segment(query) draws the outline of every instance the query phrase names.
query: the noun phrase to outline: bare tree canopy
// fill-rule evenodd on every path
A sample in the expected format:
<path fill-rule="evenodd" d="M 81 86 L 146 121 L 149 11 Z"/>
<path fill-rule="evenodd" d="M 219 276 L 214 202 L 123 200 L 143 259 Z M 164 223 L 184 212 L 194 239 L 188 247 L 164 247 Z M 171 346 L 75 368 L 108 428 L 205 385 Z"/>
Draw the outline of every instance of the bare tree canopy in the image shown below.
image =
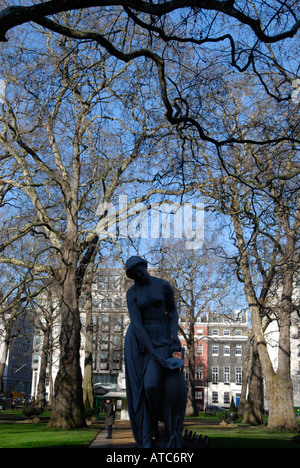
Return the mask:
<path fill-rule="evenodd" d="M 83 41 L 94 41 L 110 54 L 125 63 L 142 58 L 151 61 L 156 67 L 162 101 L 166 110 L 166 116 L 171 125 L 180 125 L 188 129 L 195 128 L 201 139 L 219 147 L 226 144 L 243 143 L 265 144 L 286 140 L 299 141 L 291 132 L 283 135 L 277 132 L 267 137 L 254 135 L 245 135 L 238 137 L 233 134 L 225 135 L 212 130 L 211 125 L 202 118 L 201 102 L 194 103 L 196 89 L 202 85 L 200 75 L 205 68 L 208 52 L 214 57 L 214 66 L 227 75 L 228 83 L 238 79 L 239 74 L 249 71 L 257 77 L 261 88 L 268 94 L 280 102 L 291 101 L 292 83 L 297 77 L 297 65 L 294 60 L 296 52 L 295 37 L 300 28 L 299 12 L 295 1 L 284 2 L 273 0 L 266 2 L 200 0 L 142 1 L 115 1 L 111 0 L 97 1 L 64 1 L 54 0 L 16 6 L 13 0 L 5 2 L 7 6 L 0 13 L 0 42 L 9 40 L 9 31 L 18 26 L 33 22 L 60 35 Z M 192 48 L 194 56 L 187 64 L 183 59 L 188 47 Z M 80 9 L 84 11 L 83 21 L 76 21 L 75 11 Z M 191 79 L 184 85 L 188 67 Z M 69 14 L 69 24 L 64 21 L 64 14 Z M 283 41 L 288 41 L 287 46 L 283 52 L 282 47 Z M 113 21 L 103 22 L 104 17 L 111 20 L 114 15 Z M 213 92 L 218 93 L 216 83 Z M 133 30 L 135 35 L 129 40 Z M 180 74 L 182 82 L 179 86 Z"/>

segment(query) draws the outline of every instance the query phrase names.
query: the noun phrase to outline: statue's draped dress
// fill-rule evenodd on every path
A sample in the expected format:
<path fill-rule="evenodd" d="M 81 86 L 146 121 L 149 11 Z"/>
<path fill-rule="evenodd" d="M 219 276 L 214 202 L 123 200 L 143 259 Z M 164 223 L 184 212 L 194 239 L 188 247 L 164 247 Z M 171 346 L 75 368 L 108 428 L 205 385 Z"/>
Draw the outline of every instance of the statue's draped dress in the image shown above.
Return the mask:
<path fill-rule="evenodd" d="M 155 435 L 157 430 L 157 417 L 162 410 L 161 405 L 163 398 L 163 387 L 167 369 L 160 364 L 146 348 L 141 339 L 141 324 L 137 324 L 132 317 L 139 313 L 142 319 L 142 324 L 148 335 L 157 355 L 165 359 L 172 358 L 171 340 L 165 292 L 170 285 L 163 280 L 151 277 L 152 285 L 151 294 L 141 286 L 136 284 L 131 287 L 130 301 L 127 294 L 128 309 L 131 321 L 125 337 L 125 366 L 127 401 L 129 415 L 132 429 L 138 448 L 152 448 L 152 439 Z"/>

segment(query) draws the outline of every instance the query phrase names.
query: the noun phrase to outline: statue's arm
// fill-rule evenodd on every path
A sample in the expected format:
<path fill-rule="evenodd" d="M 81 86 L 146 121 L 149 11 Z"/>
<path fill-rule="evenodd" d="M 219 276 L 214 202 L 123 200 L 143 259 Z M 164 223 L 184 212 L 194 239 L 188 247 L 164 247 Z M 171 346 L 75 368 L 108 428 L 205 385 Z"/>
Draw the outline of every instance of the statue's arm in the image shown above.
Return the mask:
<path fill-rule="evenodd" d="M 178 337 L 178 314 L 175 302 L 174 294 L 173 289 L 169 283 L 167 283 L 166 288 L 166 297 L 167 311 L 169 323 L 169 326 L 171 334 L 173 350 L 176 351 L 180 351 L 181 349 L 181 345 L 180 341 Z"/>

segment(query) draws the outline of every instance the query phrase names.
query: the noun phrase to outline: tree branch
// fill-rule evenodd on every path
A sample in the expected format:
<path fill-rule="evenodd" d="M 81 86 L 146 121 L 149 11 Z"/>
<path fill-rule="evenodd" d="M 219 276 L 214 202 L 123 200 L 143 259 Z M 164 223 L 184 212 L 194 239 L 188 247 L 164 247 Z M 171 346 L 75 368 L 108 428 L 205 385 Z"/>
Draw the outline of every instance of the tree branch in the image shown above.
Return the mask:
<path fill-rule="evenodd" d="M 112 6 L 121 6 L 124 8 L 128 7 L 135 11 L 161 17 L 173 11 L 185 8 L 195 8 L 219 12 L 236 19 L 241 23 L 249 26 L 253 31 L 259 40 L 266 43 L 272 43 L 277 42 L 289 37 L 293 37 L 298 31 L 300 27 L 300 20 L 296 20 L 292 26 L 284 32 L 271 36 L 265 33 L 260 20 L 252 18 L 234 6 L 234 1 L 229 0 L 225 1 L 211 0 L 172 0 L 156 4 L 139 0 L 125 0 L 121 1 L 107 0 L 52 0 L 30 6 L 11 6 L 3 9 L 0 13 L 0 41 L 7 41 L 5 34 L 12 28 L 18 25 L 32 21 L 39 22 L 41 18 L 62 12 L 86 8 Z"/>

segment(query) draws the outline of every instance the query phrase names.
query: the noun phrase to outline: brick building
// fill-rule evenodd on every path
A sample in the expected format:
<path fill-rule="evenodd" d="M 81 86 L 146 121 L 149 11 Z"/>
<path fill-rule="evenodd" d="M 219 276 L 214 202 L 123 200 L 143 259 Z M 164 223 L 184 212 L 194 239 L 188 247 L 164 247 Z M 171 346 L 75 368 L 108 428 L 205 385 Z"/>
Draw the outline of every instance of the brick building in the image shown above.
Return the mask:
<path fill-rule="evenodd" d="M 248 319 L 248 313 L 238 311 L 234 313 L 222 314 L 215 314 L 208 312 L 197 319 L 194 327 L 195 365 L 195 393 L 198 409 L 202 410 L 208 405 L 215 405 L 223 407 L 229 407 L 232 395 L 234 400 L 238 406 L 242 382 L 242 377 L 245 354 L 245 348 L 247 343 Z M 184 373 L 187 380 L 188 380 L 189 367 L 185 366 Z M 184 319 L 180 319 L 180 326 L 184 328 L 185 324 Z M 181 338 L 182 346 L 185 346 L 184 338 Z"/>

